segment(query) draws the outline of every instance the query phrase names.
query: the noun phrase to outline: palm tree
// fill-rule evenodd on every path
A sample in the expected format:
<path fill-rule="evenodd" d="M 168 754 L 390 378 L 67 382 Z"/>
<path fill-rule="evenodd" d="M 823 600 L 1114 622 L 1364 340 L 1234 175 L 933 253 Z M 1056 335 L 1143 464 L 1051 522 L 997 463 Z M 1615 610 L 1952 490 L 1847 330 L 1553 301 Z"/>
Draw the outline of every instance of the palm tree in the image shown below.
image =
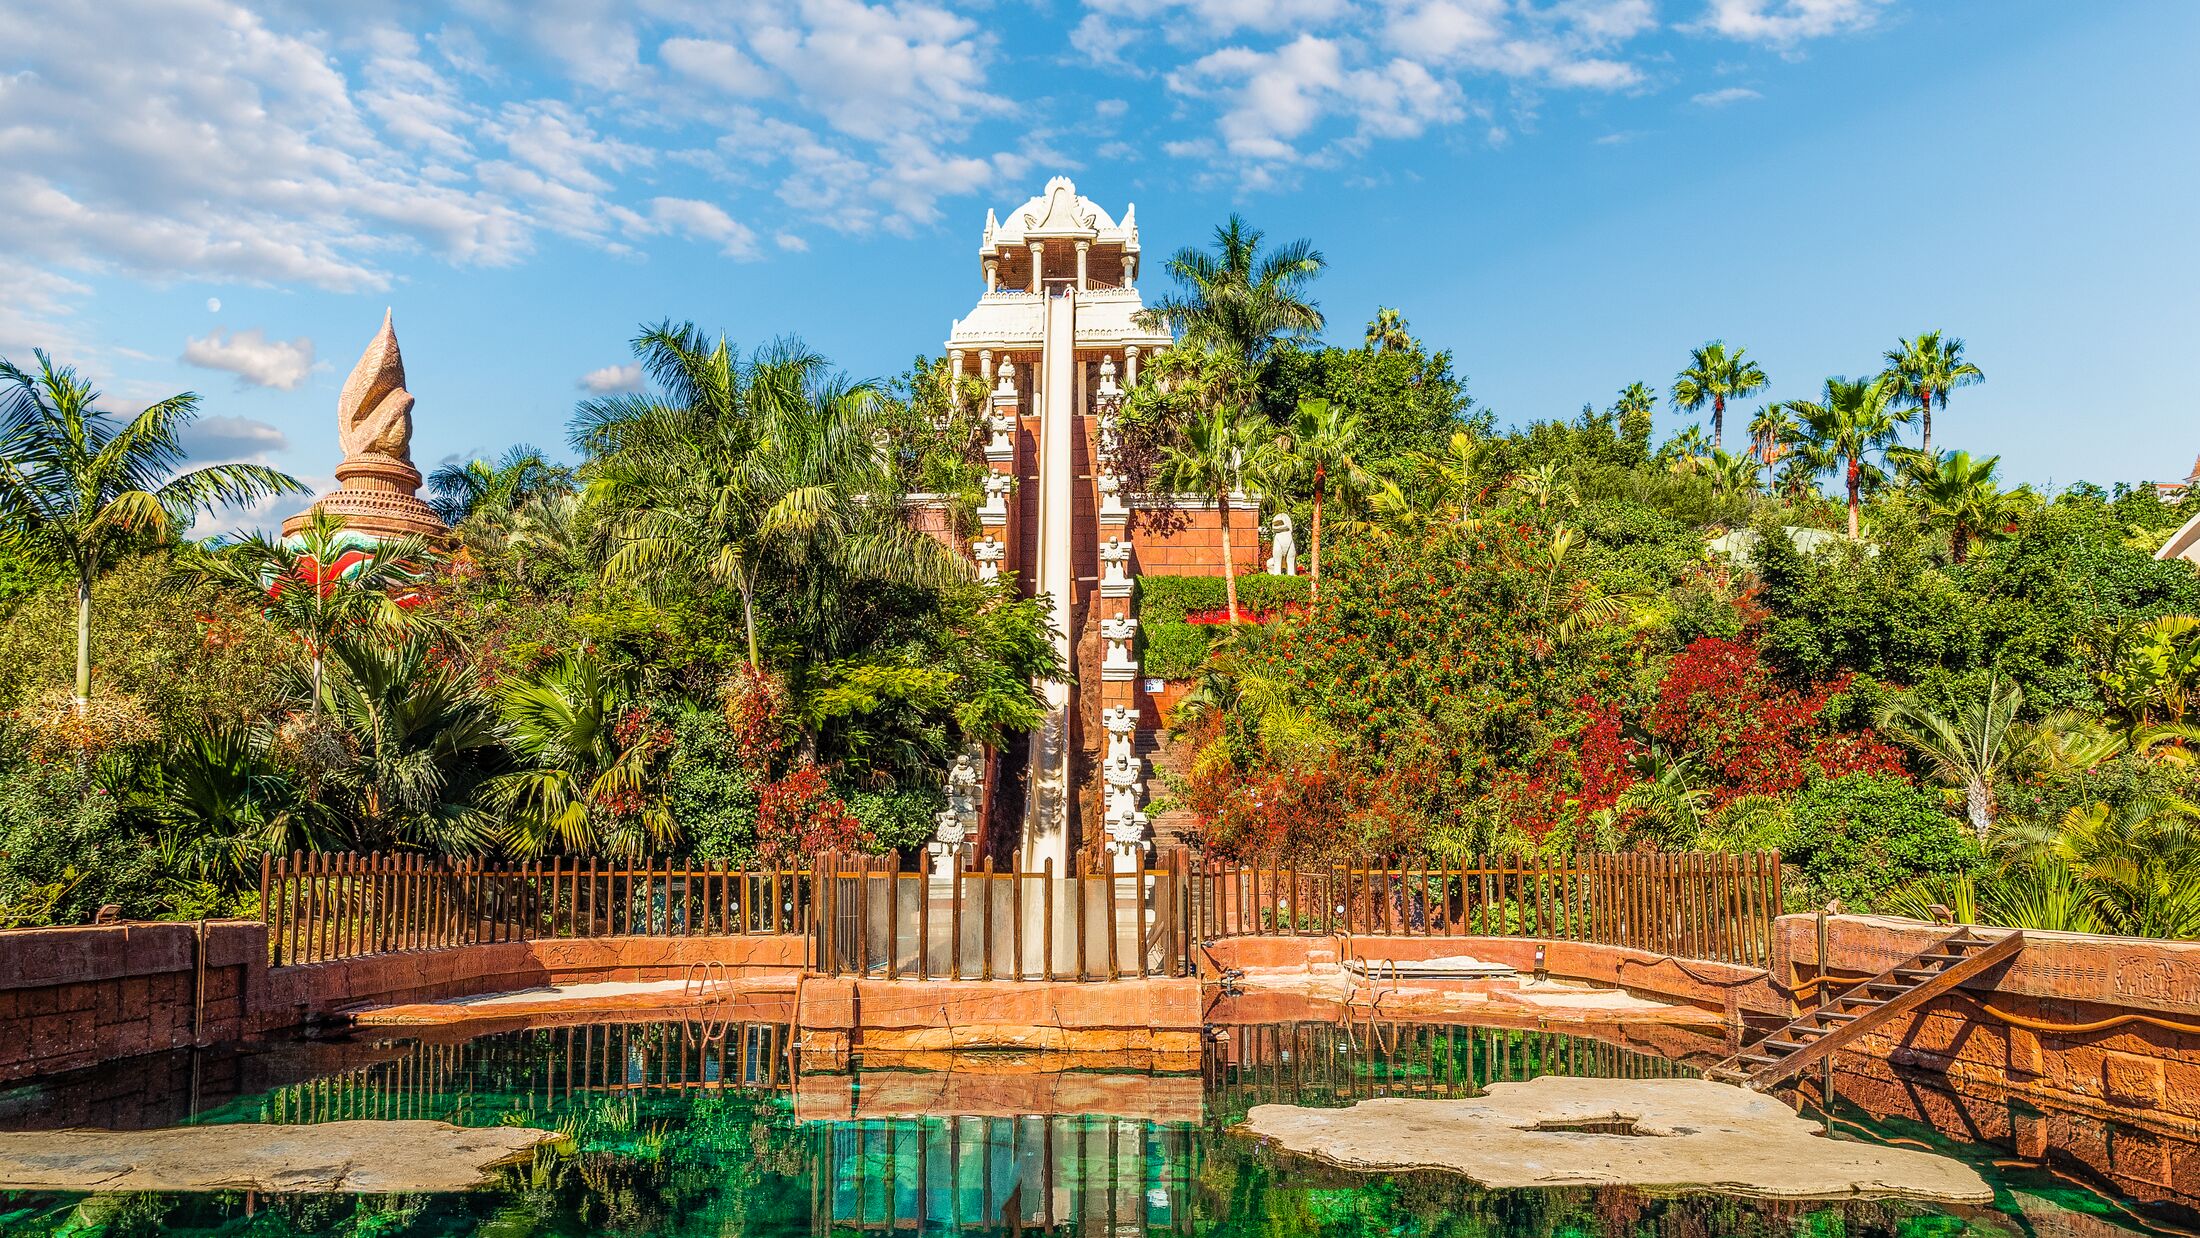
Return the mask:
<path fill-rule="evenodd" d="M 538 854 L 554 842 L 575 853 L 600 849 L 631 855 L 671 841 L 678 832 L 665 802 L 648 791 L 652 763 L 670 747 L 670 734 L 630 713 L 628 693 L 593 658 L 569 654 L 544 670 L 510 684 L 497 698 L 511 746 L 527 761 L 525 768 L 498 776 L 489 786 L 490 798 L 510 824 L 512 848 L 524 854 Z"/>
<path fill-rule="evenodd" d="M 1753 416 L 1748 426 L 1752 444 L 1751 448 L 1764 468 L 1772 470 L 1786 453 L 1788 443 L 1796 428 L 1796 424 L 1786 405 L 1778 402 L 1767 405 Z"/>
<path fill-rule="evenodd" d="M 1935 401 L 1945 413 L 1951 389 L 1985 381 L 1982 369 L 1964 358 L 1964 341 L 1959 338 L 1943 339 L 1942 331 L 1929 331 L 1886 351 L 1887 375 L 1895 380 L 1901 400 L 1922 415 L 1921 452 L 1932 453 L 1932 414 Z"/>
<path fill-rule="evenodd" d="M 1230 522 L 1231 498 L 1247 468 L 1259 472 L 1271 447 L 1261 425 L 1254 425 L 1254 415 L 1237 413 L 1218 403 L 1208 415 L 1192 420 L 1184 429 L 1182 443 L 1169 447 L 1160 462 L 1161 484 L 1173 490 L 1214 496 L 1220 513 L 1223 569 L 1230 625 L 1239 622 Z"/>
<path fill-rule="evenodd" d="M 1723 446 L 1723 419 L 1727 400 L 1744 398 L 1764 388 L 1768 382 L 1766 374 L 1756 362 L 1746 359 L 1746 349 L 1736 348 L 1729 354 L 1722 339 L 1692 350 L 1690 364 L 1679 373 L 1671 391 L 1675 406 L 1694 413 L 1709 403 L 1712 409 L 1712 446 Z"/>
<path fill-rule="evenodd" d="M 792 341 L 781 342 L 741 364 L 722 338 L 712 345 L 690 324 L 647 328 L 634 345 L 660 392 L 589 402 L 577 414 L 573 445 L 597 457 L 584 469 L 592 498 L 603 505 L 610 551 L 603 568 L 606 579 L 629 578 L 660 589 L 701 579 L 734 590 L 742 604 L 750 666 L 762 667 L 757 617 L 758 587 L 769 578 L 807 592 L 810 615 L 830 620 L 835 603 L 825 596 L 825 566 L 863 578 L 921 585 L 944 583 L 967 574 L 968 567 L 953 551 L 904 522 L 893 462 L 877 441 L 886 409 L 879 389 L 830 373 L 823 358 Z"/>
<path fill-rule="evenodd" d="M 1319 309 L 1303 295 L 1306 285 L 1326 267 L 1324 257 L 1305 239 L 1289 242 L 1264 255 L 1259 252 L 1263 235 L 1234 213 L 1215 232 L 1213 252 L 1187 247 L 1170 259 L 1166 267 L 1182 287 L 1179 291 L 1160 298 L 1138 316 L 1141 325 L 1151 328 L 1165 326 L 1178 334 L 1180 343 L 1206 351 L 1225 353 L 1248 369 L 1259 362 L 1278 338 L 1317 334 L 1325 324 Z"/>
<path fill-rule="evenodd" d="M 296 540 L 275 541 L 258 532 L 219 549 L 187 548 L 182 555 L 180 578 L 193 585 L 204 585 L 262 610 L 269 620 L 298 640 L 308 659 L 312 718 L 319 719 L 325 694 L 325 660 L 330 647 L 345 634 L 373 627 L 392 634 L 408 626 L 407 596 L 426 572 L 430 547 L 422 537 L 403 537 L 372 543 L 346 533 L 339 517 L 317 509 Z"/>
<path fill-rule="evenodd" d="M 1305 477 L 1311 498 L 1310 597 L 1319 598 L 1324 501 L 1331 493 L 1346 499 L 1363 491 L 1369 479 L 1355 457 L 1362 437 L 1361 418 L 1326 400 L 1305 400 L 1300 403 L 1289 432 L 1291 470 Z"/>
<path fill-rule="evenodd" d="M 367 848 L 402 843 L 451 854 L 477 851 L 495 837 L 494 822 L 481 804 L 486 786 L 505 761 L 496 711 L 474 690 L 471 677 L 447 658 L 429 633 L 417 631 L 395 641 L 350 634 L 332 643 L 330 653 L 342 673 L 329 679 L 330 716 L 345 754 L 327 777 L 348 796 L 356 844 Z"/>
<path fill-rule="evenodd" d="M 1699 469 L 1709 480 L 1714 494 L 1722 496 L 1734 494 L 1755 494 L 1758 484 L 1759 464 L 1757 458 L 1749 453 L 1731 454 L 1714 447 L 1708 456 L 1701 458 Z"/>
<path fill-rule="evenodd" d="M 1365 348 L 1372 352 L 1412 351 L 1419 343 L 1408 333 L 1406 320 L 1400 311 L 1389 307 L 1379 307 L 1376 317 L 1367 326 L 1365 337 Z"/>
<path fill-rule="evenodd" d="M 1975 460 L 1966 451 L 1947 453 L 1919 453 L 1904 459 L 1903 470 L 1929 517 L 1950 531 L 1952 563 L 1966 563 L 1972 538 L 1997 536 L 2007 521 L 2010 508 L 2009 496 L 2001 492 L 1993 479 L 1999 456 Z"/>
<path fill-rule="evenodd" d="M 1632 440 L 1647 443 L 1652 430 L 1652 420 L 1657 393 L 1638 379 L 1621 390 L 1613 407 L 1618 419 L 1622 437 Z"/>
<path fill-rule="evenodd" d="M 494 463 L 479 459 L 440 467 L 428 478 L 429 505 L 446 524 L 455 527 L 479 513 L 493 519 L 508 517 L 533 498 L 567 492 L 571 489 L 570 470 L 550 463 L 539 449 L 524 443 L 508 448 Z"/>
<path fill-rule="evenodd" d="M 1878 727 L 1920 754 L 1937 776 L 1964 792 L 1966 816 L 1978 838 L 1984 842 L 1993 829 L 1996 812 L 1995 784 L 2002 775 L 2025 756 L 2029 732 L 2016 721 L 2024 700 L 2021 686 L 1996 674 L 1990 679 L 1985 696 L 1950 718 L 1934 712 L 1910 695 L 1899 696 L 1881 708 L 1875 720 Z"/>
<path fill-rule="evenodd" d="M 166 536 L 197 513 L 307 490 L 297 479 L 264 465 L 237 463 L 176 472 L 188 457 L 179 436 L 198 414 L 197 395 L 186 392 L 156 402 L 125 424 L 97 408 L 100 395 L 70 367 L 58 367 L 40 350 L 35 376 L 0 358 L 0 529 L 10 530 L 25 548 L 66 568 L 75 577 L 77 608 L 76 700 L 80 707 L 90 696 L 91 589 L 104 564 L 137 538 Z"/>
<path fill-rule="evenodd" d="M 1814 473 L 1841 471 L 1846 491 L 1849 539 L 1859 539 L 1861 490 L 1883 479 L 1878 467 L 1866 457 L 1883 450 L 1897 438 L 1897 422 L 1890 406 L 1895 394 L 1893 382 L 1883 376 L 1868 380 L 1826 379 L 1823 402 L 1790 401 L 1787 408 L 1801 420 L 1792 440 L 1800 457 Z"/>

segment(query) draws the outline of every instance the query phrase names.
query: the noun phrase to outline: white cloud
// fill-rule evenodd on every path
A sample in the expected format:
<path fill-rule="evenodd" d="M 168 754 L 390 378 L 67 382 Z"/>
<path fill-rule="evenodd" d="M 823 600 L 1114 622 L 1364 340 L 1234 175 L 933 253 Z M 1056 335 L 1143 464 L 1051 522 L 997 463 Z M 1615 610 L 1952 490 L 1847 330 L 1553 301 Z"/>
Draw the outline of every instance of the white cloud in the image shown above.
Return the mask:
<path fill-rule="evenodd" d="M 1692 95 L 1691 101 L 1700 106 L 1714 108 L 1723 107 L 1734 103 L 1760 99 L 1763 97 L 1759 91 L 1745 87 L 1728 87 Z"/>
<path fill-rule="evenodd" d="M 221 309 L 222 303 L 219 298 L 211 297 L 206 300 L 206 306 L 209 313 L 219 313 Z"/>
<path fill-rule="evenodd" d="M 235 374 L 242 384 L 292 391 L 302 384 L 313 368 L 314 346 L 310 338 L 302 337 L 289 341 L 271 340 L 262 329 L 254 328 L 227 334 L 219 328 L 202 338 L 189 338 L 180 359 L 186 364 Z"/>
<path fill-rule="evenodd" d="M 667 233 L 718 244 L 725 255 L 738 258 L 756 257 L 756 236 L 752 229 L 729 216 L 721 207 L 701 200 L 667 197 L 653 199 L 647 219 L 637 225 L 639 230 L 649 233 Z"/>
<path fill-rule="evenodd" d="M 186 427 L 179 438 L 195 465 L 234 462 L 268 463 L 274 454 L 288 449 L 288 438 L 277 426 L 252 418 L 230 415 L 199 417 Z"/>
<path fill-rule="evenodd" d="M 727 42 L 683 37 L 665 40 L 659 47 L 659 58 L 667 65 L 688 78 L 732 95 L 750 97 L 764 94 L 772 85 L 771 75 L 736 47 Z"/>
<path fill-rule="evenodd" d="M 1133 24 L 1158 22 L 1169 36 L 1185 42 L 1195 42 L 1201 37 L 1225 36 L 1244 30 L 1275 33 L 1305 31 L 1333 23 L 1351 12 L 1349 0 L 1087 0 L 1087 7 L 1107 25 L 1119 29 Z"/>
<path fill-rule="evenodd" d="M 1866 29 L 1877 21 L 1887 0 L 1710 0 L 1698 27 L 1732 39 L 1783 45 L 1806 39 Z"/>
<path fill-rule="evenodd" d="M 34 349 L 45 349 L 59 361 L 85 357 L 91 350 L 72 322 L 78 304 L 91 298 L 93 290 L 83 283 L 49 271 L 25 267 L 0 258 L 0 286 L 7 290 L 0 298 L 0 357 L 29 369 Z"/>
<path fill-rule="evenodd" d="M 782 231 L 775 235 L 774 240 L 775 244 L 784 251 L 800 253 L 808 251 L 810 247 L 808 241 L 798 234 Z"/>
<path fill-rule="evenodd" d="M 1286 164 L 1300 157 L 1299 141 L 1331 114 L 1352 119 L 1355 136 L 1411 137 L 1433 124 L 1457 119 L 1462 113 L 1456 86 L 1433 77 L 1423 66 L 1401 58 L 1368 68 L 1347 65 L 1345 44 L 1305 33 L 1271 53 L 1236 46 L 1211 53 L 1169 77 L 1170 87 L 1189 96 L 1218 98 L 1223 106 L 1217 126 L 1227 152 L 1255 164 Z"/>
<path fill-rule="evenodd" d="M 976 22 L 942 8 L 912 0 L 873 5 L 854 0 L 798 0 L 799 22 L 765 20 L 748 33 L 753 53 L 792 82 L 806 104 L 822 115 L 832 128 L 856 138 L 881 142 L 930 132 L 940 125 L 960 123 L 978 114 L 1004 111 L 1010 104 L 984 88 L 992 41 Z"/>
<path fill-rule="evenodd" d="M 596 395 L 604 395 L 637 391 L 641 389 L 643 381 L 642 369 L 639 362 L 601 367 L 580 376 L 576 383 L 579 388 Z"/>

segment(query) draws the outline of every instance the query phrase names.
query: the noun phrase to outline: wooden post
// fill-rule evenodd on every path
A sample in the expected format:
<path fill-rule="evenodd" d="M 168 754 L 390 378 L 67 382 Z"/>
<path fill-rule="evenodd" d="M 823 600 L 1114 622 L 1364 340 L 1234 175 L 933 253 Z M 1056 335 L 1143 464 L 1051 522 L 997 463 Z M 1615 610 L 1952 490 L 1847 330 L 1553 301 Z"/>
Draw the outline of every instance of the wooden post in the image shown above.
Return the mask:
<path fill-rule="evenodd" d="M 1120 979 L 1118 901 L 1119 894 L 1118 873 L 1104 848 L 1094 851 L 1095 867 L 1105 867 L 1107 876 L 1106 895 L 1106 916 L 1108 981 Z"/>
<path fill-rule="evenodd" d="M 950 980 L 962 980 L 962 939 L 964 882 L 962 861 L 958 855 L 951 865 L 951 909 Z"/>
<path fill-rule="evenodd" d="M 1074 894 L 1075 910 L 1074 914 L 1076 974 L 1075 981 L 1082 983 L 1088 980 L 1086 930 L 1087 922 L 1089 918 L 1086 903 L 1084 866 L 1080 859 L 1071 860 L 1071 887 Z"/>
<path fill-rule="evenodd" d="M 994 979 L 993 954 L 993 914 L 995 861 L 989 854 L 985 859 L 982 886 L 984 893 L 984 901 L 981 920 L 982 946 L 981 978 L 988 981 Z"/>
<path fill-rule="evenodd" d="M 1054 978 L 1054 961 L 1053 956 L 1055 911 L 1054 862 L 1051 856 L 1043 860 L 1042 879 L 1042 949 L 1045 979 L 1051 983 Z"/>
<path fill-rule="evenodd" d="M 1012 978 L 1021 981 L 1024 977 L 1024 900 L 1023 889 L 1026 878 L 1022 866 L 1023 858 L 1020 852 L 1011 859 L 1011 924 L 1010 929 L 1013 957 L 1011 972 Z"/>

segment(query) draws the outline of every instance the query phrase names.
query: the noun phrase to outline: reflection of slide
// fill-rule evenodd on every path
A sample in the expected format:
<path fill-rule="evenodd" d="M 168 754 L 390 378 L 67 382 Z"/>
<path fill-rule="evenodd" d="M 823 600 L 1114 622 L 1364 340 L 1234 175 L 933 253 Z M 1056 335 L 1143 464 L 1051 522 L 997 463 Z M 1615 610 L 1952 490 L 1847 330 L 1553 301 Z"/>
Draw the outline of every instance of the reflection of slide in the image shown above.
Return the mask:
<path fill-rule="evenodd" d="M 817 1129 L 823 1157 L 817 1176 L 833 1184 L 827 1199 L 830 1228 L 895 1231 L 969 1227 L 1012 1233 L 1024 1228 L 1072 1226 L 1084 1233 L 1147 1233 L 1189 1229 L 1192 1126 L 1159 1125 L 1139 1120 L 1088 1116 L 958 1116 L 847 1123 Z"/>

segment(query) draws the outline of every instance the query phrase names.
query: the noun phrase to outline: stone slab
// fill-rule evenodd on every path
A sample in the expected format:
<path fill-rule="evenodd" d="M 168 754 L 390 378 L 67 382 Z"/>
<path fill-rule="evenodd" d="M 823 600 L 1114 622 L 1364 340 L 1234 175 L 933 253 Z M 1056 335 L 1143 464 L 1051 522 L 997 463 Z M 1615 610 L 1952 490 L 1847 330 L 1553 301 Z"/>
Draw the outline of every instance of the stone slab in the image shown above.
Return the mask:
<path fill-rule="evenodd" d="M 1655 1190 L 1701 1190 L 1766 1198 L 1821 1199 L 1892 1197 L 1956 1203 L 1990 1203 L 1993 1192 L 1976 1172 L 1960 1162 L 1922 1151 L 1826 1138 L 1776 1098 L 1704 1080 L 1611 1080 L 1547 1076 L 1527 1082 L 1491 1085 L 1486 1096 L 1462 1100 L 1374 1099 L 1341 1110 L 1257 1105 L 1239 1130 L 1345 1168 L 1383 1171 L 1446 1170 L 1496 1189 L 1623 1186 Z M 1541 1129 L 1554 1125 L 1631 1124 L 1632 1134 Z"/>
<path fill-rule="evenodd" d="M 275 1192 L 444 1192 L 468 1190 L 483 1184 L 491 1170 L 561 1136 L 553 1131 L 521 1127 L 465 1128 L 434 1121 L 349 1121 L 304 1125 L 239 1124 L 172 1127 L 145 1131 L 75 1130 L 0 1133 L 0 1190 L 129 1191 L 203 1191 L 247 1189 Z"/>

